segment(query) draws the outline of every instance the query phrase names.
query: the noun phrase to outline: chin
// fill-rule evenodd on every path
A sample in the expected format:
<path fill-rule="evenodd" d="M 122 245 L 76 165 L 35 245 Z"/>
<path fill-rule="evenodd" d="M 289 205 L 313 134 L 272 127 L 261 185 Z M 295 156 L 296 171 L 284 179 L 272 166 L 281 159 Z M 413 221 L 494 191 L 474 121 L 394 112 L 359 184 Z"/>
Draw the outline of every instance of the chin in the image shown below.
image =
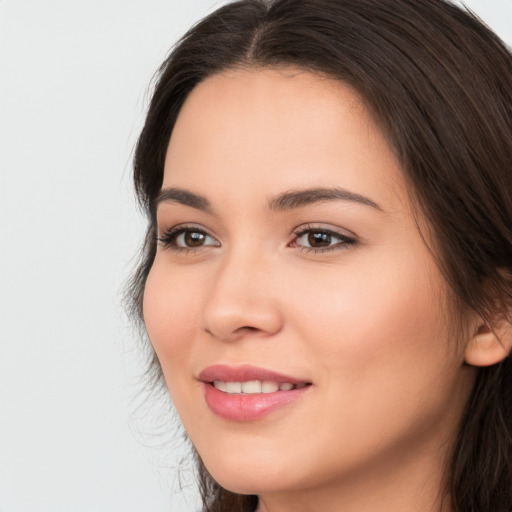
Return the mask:
<path fill-rule="evenodd" d="M 277 467 L 274 462 L 266 461 L 251 461 L 250 458 L 239 460 L 234 460 L 230 457 L 226 457 L 221 460 L 217 458 L 212 464 L 205 463 L 205 466 L 216 482 L 224 488 L 234 493 L 241 494 L 258 494 L 271 493 L 295 487 L 300 488 L 302 487 L 300 483 L 294 481 L 298 475 L 293 475 L 283 467 Z"/>
<path fill-rule="evenodd" d="M 259 472 L 252 475 L 242 475 L 229 472 L 223 472 L 222 474 L 214 473 L 212 475 L 215 481 L 224 488 L 236 494 L 251 495 L 258 495 L 277 492 L 288 488 L 287 482 L 282 481 L 277 477 L 268 478 L 268 475 L 263 475 Z M 244 470 L 249 473 L 249 467 Z"/>

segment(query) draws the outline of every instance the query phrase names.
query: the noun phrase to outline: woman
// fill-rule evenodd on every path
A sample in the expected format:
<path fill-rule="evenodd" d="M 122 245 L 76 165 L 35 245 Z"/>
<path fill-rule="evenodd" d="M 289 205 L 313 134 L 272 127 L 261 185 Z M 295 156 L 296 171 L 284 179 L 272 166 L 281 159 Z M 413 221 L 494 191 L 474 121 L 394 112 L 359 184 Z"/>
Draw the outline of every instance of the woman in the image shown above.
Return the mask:
<path fill-rule="evenodd" d="M 162 375 L 196 453 L 205 511 L 422 511 L 503 512 L 512 510 L 512 369 L 508 355 L 512 346 L 512 57 L 503 44 L 473 16 L 442 0 L 242 0 L 219 9 L 190 30 L 163 64 L 135 155 L 135 190 L 150 218 L 142 265 L 133 280 L 133 300 L 154 349 L 156 371 Z"/>

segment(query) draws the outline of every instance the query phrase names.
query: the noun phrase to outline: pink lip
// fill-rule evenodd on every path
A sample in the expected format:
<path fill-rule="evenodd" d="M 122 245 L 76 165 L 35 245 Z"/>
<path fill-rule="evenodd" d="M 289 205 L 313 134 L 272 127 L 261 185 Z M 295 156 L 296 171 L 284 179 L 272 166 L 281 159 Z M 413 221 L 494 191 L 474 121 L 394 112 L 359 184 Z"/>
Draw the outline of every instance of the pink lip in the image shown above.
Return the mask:
<path fill-rule="evenodd" d="M 289 383 L 296 384 L 308 382 L 307 381 L 299 379 L 262 368 L 255 367 L 250 365 L 243 365 L 234 367 L 220 364 L 210 366 L 204 369 L 199 375 L 199 380 L 206 382 L 212 382 L 215 380 L 230 382 L 240 382 L 253 380 L 272 381 L 279 383 Z"/>
<path fill-rule="evenodd" d="M 241 382 L 255 380 L 297 384 L 306 383 L 307 381 L 281 374 L 268 370 L 247 365 L 232 367 L 225 365 L 216 365 L 205 368 L 198 377 L 203 383 L 206 404 L 214 414 L 230 421 L 253 421 L 264 417 L 276 410 L 297 400 L 312 387 L 308 386 L 288 391 L 279 391 L 271 393 L 251 394 L 229 394 L 216 389 L 211 382 L 215 380 L 231 382 Z"/>

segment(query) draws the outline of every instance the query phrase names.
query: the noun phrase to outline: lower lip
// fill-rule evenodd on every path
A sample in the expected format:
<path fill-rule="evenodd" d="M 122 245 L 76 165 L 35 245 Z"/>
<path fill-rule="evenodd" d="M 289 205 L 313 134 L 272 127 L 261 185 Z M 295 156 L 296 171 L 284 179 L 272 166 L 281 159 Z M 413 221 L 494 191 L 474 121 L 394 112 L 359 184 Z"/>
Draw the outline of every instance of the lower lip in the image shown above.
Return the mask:
<path fill-rule="evenodd" d="M 286 391 L 279 391 L 271 393 L 247 394 L 230 394 L 220 391 L 209 383 L 204 383 L 205 398 L 208 406 L 213 413 L 227 420 L 240 422 L 257 420 L 266 416 L 276 410 L 294 402 L 300 398 L 312 386 L 307 386 L 303 388 Z"/>

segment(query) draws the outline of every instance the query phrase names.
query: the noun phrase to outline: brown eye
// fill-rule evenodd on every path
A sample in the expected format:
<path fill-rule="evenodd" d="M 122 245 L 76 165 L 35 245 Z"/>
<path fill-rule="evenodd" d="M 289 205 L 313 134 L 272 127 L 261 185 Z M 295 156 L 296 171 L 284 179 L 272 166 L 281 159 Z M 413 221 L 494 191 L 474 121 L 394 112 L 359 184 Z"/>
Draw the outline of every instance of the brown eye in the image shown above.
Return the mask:
<path fill-rule="evenodd" d="M 324 252 L 332 250 L 347 248 L 348 247 L 356 244 L 356 239 L 348 236 L 344 234 L 335 232 L 330 230 L 315 228 L 308 228 L 296 233 L 296 238 L 291 245 L 307 251 Z"/>
<path fill-rule="evenodd" d="M 332 237 L 329 233 L 321 232 L 315 232 L 313 231 L 308 234 L 307 240 L 310 247 L 318 248 L 331 246 L 332 241 Z"/>
<path fill-rule="evenodd" d="M 165 247 L 179 251 L 179 250 L 194 249 L 209 246 L 220 246 L 219 242 L 206 232 L 196 228 L 188 228 L 183 228 L 173 229 L 166 233 L 163 237 L 159 237 L 158 240 Z"/>
<path fill-rule="evenodd" d="M 185 229 L 180 232 L 175 234 L 171 237 L 170 244 L 178 248 L 196 248 L 213 245 L 217 245 L 216 241 L 211 236 L 204 232 L 199 230 L 189 229 Z"/>
<path fill-rule="evenodd" d="M 188 231 L 183 233 L 181 237 L 177 237 L 177 241 L 179 238 L 183 238 L 184 245 L 188 247 L 198 247 L 204 245 L 206 237 L 206 235 L 200 232 Z"/>

